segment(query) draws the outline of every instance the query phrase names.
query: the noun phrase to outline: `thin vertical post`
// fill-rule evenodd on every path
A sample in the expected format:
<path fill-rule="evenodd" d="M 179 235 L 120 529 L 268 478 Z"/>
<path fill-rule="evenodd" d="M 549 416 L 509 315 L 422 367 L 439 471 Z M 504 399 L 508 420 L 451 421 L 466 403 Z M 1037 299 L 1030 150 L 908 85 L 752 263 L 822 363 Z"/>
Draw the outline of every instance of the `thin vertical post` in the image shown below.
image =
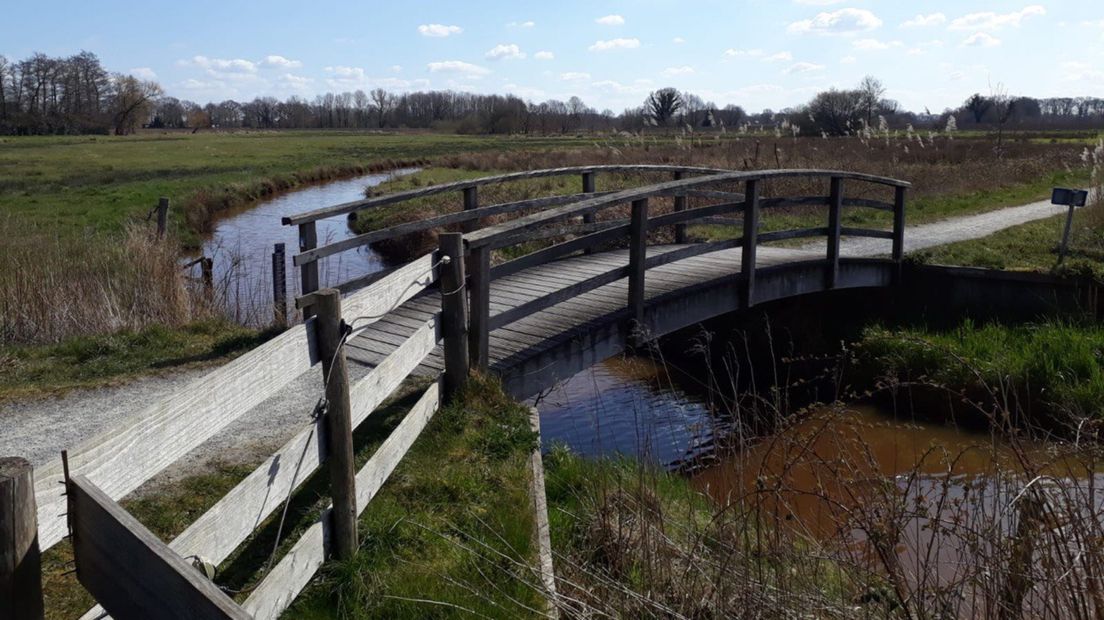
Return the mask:
<path fill-rule="evenodd" d="M 753 179 L 746 182 L 743 221 L 741 272 L 742 279 L 741 302 L 743 308 L 754 306 L 755 280 L 755 269 L 758 231 L 759 227 L 759 189 L 758 180 Z"/>
<path fill-rule="evenodd" d="M 275 323 L 280 326 L 287 326 L 287 313 L 286 256 L 285 243 L 274 243 L 274 250 L 272 254 L 272 274 L 274 318 Z"/>
<path fill-rule="evenodd" d="M 201 277 L 206 295 L 213 295 L 214 290 L 213 275 L 213 257 L 203 257 L 200 262 L 201 272 Z"/>
<path fill-rule="evenodd" d="M 463 188 L 463 210 L 466 211 L 477 209 L 479 205 L 478 196 L 478 186 Z M 463 232 L 472 232 L 478 228 L 478 220 L 470 220 L 462 223 L 461 228 Z"/>
<path fill-rule="evenodd" d="M 901 279 L 904 250 L 905 218 L 905 212 L 907 191 L 907 187 L 896 187 L 895 190 L 893 234 L 892 241 L 892 259 L 896 265 L 896 276 L 899 284 Z"/>
<path fill-rule="evenodd" d="M 37 528 L 33 473 L 31 464 L 23 457 L 0 458 L 0 618 L 14 620 L 38 620 L 44 617 L 44 608 L 41 579 L 42 571 Z"/>
<path fill-rule="evenodd" d="M 317 291 L 319 287 L 319 271 L 318 260 L 313 260 L 300 265 L 300 294 L 305 295 Z M 316 223 L 312 221 L 299 224 L 299 247 L 300 253 L 315 249 L 317 245 Z M 304 320 L 314 314 L 314 309 L 310 306 L 302 308 Z"/>
<path fill-rule="evenodd" d="M 1064 228 L 1059 250 L 1059 263 L 1063 262 L 1068 250 L 1068 243 L 1074 215 L 1075 207 L 1071 204 L 1068 209 L 1067 217 L 1065 221 Z"/>
<path fill-rule="evenodd" d="M 677 244 L 683 244 L 687 243 L 687 233 L 686 235 L 687 226 L 685 223 L 675 224 L 674 231 L 674 242 Z M 674 199 L 674 211 L 678 212 L 686 210 L 687 206 L 687 197 L 684 195 L 677 195 Z M 675 181 L 684 179 L 683 171 L 676 171 L 673 176 Z"/>
<path fill-rule="evenodd" d="M 642 342 L 644 325 L 645 280 L 646 266 L 648 199 L 633 200 L 631 206 L 629 262 L 628 303 L 631 318 L 630 331 L 633 336 L 634 343 Z"/>
<path fill-rule="evenodd" d="M 157 234 L 159 238 L 163 238 L 167 229 L 167 216 L 170 203 L 169 199 L 166 197 L 160 197 L 156 210 L 157 222 Z"/>
<path fill-rule="evenodd" d="M 330 551 L 336 559 L 350 559 L 357 549 L 357 521 L 354 456 L 351 421 L 351 406 L 346 359 L 342 345 L 345 334 L 345 325 L 342 319 L 340 293 L 335 289 L 318 290 L 315 306 L 317 315 L 316 332 L 319 354 L 322 361 L 326 404 L 325 409 L 326 449 L 330 480 L 330 489 L 333 502 L 331 547 Z"/>
<path fill-rule="evenodd" d="M 448 264 L 442 264 L 440 270 L 440 285 L 442 308 L 442 330 L 445 367 L 445 400 L 451 400 L 463 385 L 469 374 L 468 311 L 467 297 L 464 288 L 466 277 L 463 238 L 463 233 L 440 233 L 439 238 L 439 260 L 443 261 L 447 256 Z"/>
<path fill-rule="evenodd" d="M 596 189 L 596 172 L 584 172 L 582 175 L 582 192 L 590 194 L 595 193 Z M 595 212 L 583 214 L 583 224 L 590 224 L 595 222 Z M 589 247 L 584 250 L 584 254 L 590 254 L 594 252 L 595 248 Z"/>
<path fill-rule="evenodd" d="M 490 248 L 485 245 L 470 249 L 470 256 L 468 267 L 470 271 L 469 288 L 469 306 L 470 312 L 469 325 L 469 350 L 470 364 L 480 370 L 486 370 L 489 363 L 490 270 Z"/>
<path fill-rule="evenodd" d="M 838 281 L 839 273 L 842 203 L 842 178 L 833 176 L 830 181 L 829 209 L 828 214 L 828 228 L 827 251 L 828 271 L 825 285 L 830 289 L 835 288 Z"/>

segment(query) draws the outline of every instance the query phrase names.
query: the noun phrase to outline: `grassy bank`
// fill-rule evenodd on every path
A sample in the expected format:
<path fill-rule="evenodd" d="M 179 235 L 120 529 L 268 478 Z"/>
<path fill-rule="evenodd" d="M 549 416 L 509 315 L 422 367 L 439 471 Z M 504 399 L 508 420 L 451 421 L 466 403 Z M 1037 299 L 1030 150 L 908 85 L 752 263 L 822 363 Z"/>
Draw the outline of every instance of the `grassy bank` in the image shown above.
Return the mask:
<path fill-rule="evenodd" d="M 920 327 L 891 329 L 876 327 L 867 328 L 857 346 L 862 374 L 884 378 L 890 385 L 902 382 L 915 383 L 954 395 L 962 393 L 981 399 L 986 410 L 996 405 L 1017 414 L 1026 413 L 1028 424 L 1050 418 L 1062 423 L 1104 419 L 1104 328 L 1097 325 L 1083 325 L 1051 321 L 1030 325 L 1008 326 L 994 323 L 978 325 L 967 319 L 959 327 L 949 330 L 933 330 Z"/>

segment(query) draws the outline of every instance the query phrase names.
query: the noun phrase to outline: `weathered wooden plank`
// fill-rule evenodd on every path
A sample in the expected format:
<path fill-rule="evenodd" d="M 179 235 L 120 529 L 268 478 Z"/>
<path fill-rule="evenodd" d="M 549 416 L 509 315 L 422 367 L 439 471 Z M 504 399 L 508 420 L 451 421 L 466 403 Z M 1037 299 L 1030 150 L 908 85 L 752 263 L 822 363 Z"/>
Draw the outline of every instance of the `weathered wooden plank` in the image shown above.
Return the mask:
<path fill-rule="evenodd" d="M 170 544 L 171 548 L 183 557 L 199 556 L 217 565 L 224 561 L 263 521 L 282 505 L 287 496 L 314 472 L 326 458 L 326 451 L 321 439 L 325 422 L 319 418 L 299 432 L 193 523 Z M 356 428 L 388 397 L 392 394 L 435 346 L 437 339 L 437 325 L 434 317 L 353 386 L 350 393 L 352 428 Z M 81 618 L 88 620 L 102 617 L 102 609 L 96 607 Z"/>
<path fill-rule="evenodd" d="M 307 584 L 324 561 L 330 527 L 329 513 L 331 509 L 327 508 L 257 587 L 242 606 L 257 620 L 277 619 Z M 429 387 L 399 425 L 357 474 L 357 511 L 362 512 L 424 429 L 440 404 L 441 385 L 439 381 Z"/>
<path fill-rule="evenodd" d="M 894 208 L 892 204 L 881 201 L 857 198 L 843 198 L 843 206 L 853 206 L 869 208 L 880 210 L 888 211 L 892 212 Z"/>
<path fill-rule="evenodd" d="M 492 279 L 498 279 L 517 272 L 550 262 L 555 259 L 578 251 L 621 238 L 627 234 L 629 229 L 628 225 L 620 225 L 608 229 L 587 235 L 551 246 L 512 260 L 492 268 Z"/>
<path fill-rule="evenodd" d="M 629 260 L 627 275 L 629 279 L 628 286 L 627 306 L 630 311 L 631 320 L 635 322 L 635 327 L 631 328 L 635 330 L 643 327 L 645 293 L 645 283 L 647 264 L 648 198 L 644 198 L 632 201 L 631 214 Z"/>
<path fill-rule="evenodd" d="M 681 210 L 654 216 L 649 219 L 648 229 L 653 230 L 667 226 L 705 218 L 725 213 L 738 213 L 744 203 L 721 203 L 712 205 Z M 676 244 L 684 244 L 685 242 L 676 240 Z"/>
<path fill-rule="evenodd" d="M 888 231 L 873 229 L 850 227 L 841 227 L 841 234 L 845 236 L 855 236 L 888 239 L 893 239 L 894 235 L 893 231 Z"/>
<path fill-rule="evenodd" d="M 759 223 L 760 217 L 759 194 L 760 188 L 758 180 L 749 180 L 746 184 L 745 194 L 746 198 L 743 220 L 743 242 L 741 246 L 741 274 L 743 281 L 741 296 L 741 303 L 744 308 L 749 308 L 754 304 L 755 282 L 756 254 L 759 242 Z"/>
<path fill-rule="evenodd" d="M 839 273 L 839 263 L 843 192 L 842 179 L 833 176 L 830 181 L 829 204 L 829 212 L 827 232 L 828 239 L 827 244 L 827 258 L 829 265 L 826 286 L 831 289 L 835 287 Z"/>
<path fill-rule="evenodd" d="M 791 239 L 818 236 L 824 236 L 829 234 L 830 230 L 828 227 L 813 227 L 815 228 L 794 229 L 764 233 L 758 234 L 758 242 L 763 243 Z"/>
<path fill-rule="evenodd" d="M 470 366 L 479 369 L 486 369 L 488 358 L 487 350 L 490 327 L 489 323 L 491 310 L 490 289 L 492 276 L 490 270 L 490 249 L 486 247 L 471 249 L 467 270 L 469 274 L 468 290 L 469 298 L 469 344 Z"/>
<path fill-rule="evenodd" d="M 169 548 L 86 477 L 78 475 L 69 480 L 67 495 L 77 579 L 116 618 L 120 620 L 145 620 L 149 618 L 183 619 L 251 619 L 249 615 L 216 586 Z"/>
<path fill-rule="evenodd" d="M 38 539 L 32 466 L 26 459 L 18 457 L 0 458 L 0 618 L 7 620 L 41 620 L 44 612 L 41 560 Z"/>

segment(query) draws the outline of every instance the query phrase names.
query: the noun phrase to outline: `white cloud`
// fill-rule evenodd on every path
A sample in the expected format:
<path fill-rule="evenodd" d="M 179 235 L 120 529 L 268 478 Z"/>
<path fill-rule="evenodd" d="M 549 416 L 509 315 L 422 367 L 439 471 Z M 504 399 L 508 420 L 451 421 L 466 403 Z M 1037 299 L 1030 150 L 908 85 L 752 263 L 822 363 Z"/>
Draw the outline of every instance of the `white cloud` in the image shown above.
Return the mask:
<path fill-rule="evenodd" d="M 571 81 L 586 80 L 591 78 L 591 74 L 584 72 L 565 72 L 560 75 L 560 79 L 564 81 Z"/>
<path fill-rule="evenodd" d="M 1001 45 L 1001 40 L 986 33 L 982 32 L 977 32 L 963 41 L 962 46 L 971 47 L 993 47 Z"/>
<path fill-rule="evenodd" d="M 480 66 L 462 61 L 456 60 L 432 62 L 427 64 L 427 69 L 432 73 L 446 73 L 457 74 L 468 77 L 481 77 L 490 73 L 490 70 Z"/>
<path fill-rule="evenodd" d="M 278 80 L 279 84 L 286 89 L 302 91 L 309 89 L 314 80 L 313 78 L 295 75 L 290 73 L 284 73 Z"/>
<path fill-rule="evenodd" d="M 898 41 L 894 41 L 886 42 L 871 38 L 865 38 L 852 41 L 852 47 L 857 50 L 862 51 L 873 51 L 886 50 L 895 47 L 902 47 L 904 42 Z"/>
<path fill-rule="evenodd" d="M 789 61 L 793 60 L 792 54 L 788 51 L 781 51 L 762 58 L 762 62 L 770 62 Z"/>
<path fill-rule="evenodd" d="M 818 13 L 813 19 L 802 20 L 791 23 L 787 28 L 788 32 L 797 34 L 812 33 L 828 35 L 846 35 L 873 30 L 883 25 L 883 21 L 870 11 L 865 9 L 849 8 L 843 8 L 835 11 Z"/>
<path fill-rule="evenodd" d="M 534 54 L 534 58 L 538 60 L 554 60 L 555 56 L 553 52 L 549 51 L 539 51 Z"/>
<path fill-rule="evenodd" d="M 824 65 L 807 62 L 798 62 L 784 70 L 784 73 L 789 74 L 801 74 L 819 71 L 825 69 Z"/>
<path fill-rule="evenodd" d="M 1025 18 L 1033 16 L 1041 16 L 1046 14 L 1046 9 L 1039 5 L 1030 5 L 1018 11 L 1001 14 L 993 12 L 981 12 L 969 14 L 952 20 L 948 27 L 950 30 L 979 31 L 992 31 L 1007 27 L 1018 27 Z"/>
<path fill-rule="evenodd" d="M 682 37 L 675 37 L 672 39 L 672 43 L 677 45 L 685 43 L 685 39 Z"/>
<path fill-rule="evenodd" d="M 724 56 L 729 58 L 746 56 L 755 57 L 763 56 L 764 51 L 760 49 L 746 49 L 748 50 L 731 48 L 724 51 Z"/>
<path fill-rule="evenodd" d="M 841 58 L 840 63 L 843 64 L 854 64 L 857 60 L 855 56 L 849 56 L 851 55 Z"/>
<path fill-rule="evenodd" d="M 1077 61 L 1062 62 L 1062 79 L 1066 81 L 1072 81 L 1084 83 L 1094 83 L 1098 85 L 1104 85 L 1104 71 L 1097 65 L 1089 63 Z"/>
<path fill-rule="evenodd" d="M 149 67 L 139 67 L 130 69 L 129 73 L 135 77 L 144 80 L 155 80 L 157 77 L 156 73 Z"/>
<path fill-rule="evenodd" d="M 589 47 L 589 51 L 596 52 L 624 49 L 635 49 L 640 47 L 640 41 L 636 38 L 618 38 L 609 40 L 599 40 Z"/>
<path fill-rule="evenodd" d="M 671 77 L 694 74 L 696 70 L 690 66 L 680 66 L 678 67 L 670 67 L 663 70 L 661 74 L 665 77 Z"/>
<path fill-rule="evenodd" d="M 256 64 L 250 61 L 242 59 L 226 59 L 210 58 L 202 55 L 198 55 L 193 57 L 190 61 L 181 61 L 181 64 L 198 66 L 211 72 L 234 73 L 254 73 L 256 70 Z"/>
<path fill-rule="evenodd" d="M 516 59 L 524 59 L 527 55 L 520 50 L 519 46 L 515 44 L 499 44 L 485 53 L 485 58 L 491 60 Z"/>
<path fill-rule="evenodd" d="M 913 18 L 906 21 L 901 24 L 901 28 L 913 28 L 935 26 L 942 25 L 947 19 L 944 13 L 938 12 L 927 14 L 918 14 Z"/>
<path fill-rule="evenodd" d="M 532 28 L 536 26 L 535 22 L 531 20 L 519 22 L 509 22 L 506 26 L 513 28 Z"/>
<path fill-rule="evenodd" d="M 403 71 L 403 67 L 400 65 L 391 65 L 390 70 L 395 73 L 400 73 Z"/>
<path fill-rule="evenodd" d="M 841 3 L 845 0 L 794 0 L 795 4 L 810 6 L 828 6 Z"/>
<path fill-rule="evenodd" d="M 432 24 L 424 24 L 417 27 L 418 32 L 424 36 L 438 38 L 447 37 L 454 34 L 459 34 L 463 32 L 462 28 L 454 25 Z"/>
<path fill-rule="evenodd" d="M 596 19 L 595 22 L 601 25 L 612 26 L 622 25 L 626 22 L 623 16 L 615 14 L 611 14 Z"/>
<path fill-rule="evenodd" d="M 292 60 L 279 55 L 268 55 L 262 60 L 261 64 L 270 67 L 277 67 L 287 69 L 302 67 L 302 61 Z"/>

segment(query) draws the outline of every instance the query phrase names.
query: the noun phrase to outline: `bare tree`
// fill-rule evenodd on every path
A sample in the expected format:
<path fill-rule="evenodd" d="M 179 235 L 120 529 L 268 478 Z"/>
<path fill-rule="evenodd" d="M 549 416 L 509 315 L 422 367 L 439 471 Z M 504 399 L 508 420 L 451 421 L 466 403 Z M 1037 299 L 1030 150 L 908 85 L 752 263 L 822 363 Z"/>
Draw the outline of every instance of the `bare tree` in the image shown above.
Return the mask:
<path fill-rule="evenodd" d="M 987 98 L 983 96 L 979 93 L 975 93 L 965 101 L 964 108 L 972 114 L 975 123 L 981 123 L 992 106 L 992 102 Z"/>
<path fill-rule="evenodd" d="M 866 75 L 859 84 L 858 91 L 860 94 L 860 106 L 865 116 L 865 119 L 868 125 L 872 124 L 874 116 L 877 114 L 885 94 L 886 90 L 881 81 L 870 75 Z"/>
<path fill-rule="evenodd" d="M 381 88 L 377 88 L 372 90 L 370 94 L 377 114 L 377 123 L 379 128 L 384 128 L 386 116 L 390 111 L 394 104 L 394 98 L 388 92 Z"/>
<path fill-rule="evenodd" d="M 676 115 L 683 106 L 683 99 L 681 94 L 674 88 L 668 87 L 652 92 L 646 100 L 644 105 L 646 113 L 648 114 L 656 121 L 657 125 L 666 126 L 668 121 Z"/>
<path fill-rule="evenodd" d="M 115 92 L 113 110 L 113 123 L 115 135 L 125 135 L 134 131 L 141 119 L 148 116 L 153 104 L 153 100 L 162 94 L 162 89 L 157 83 L 150 81 L 143 81 L 129 75 L 116 74 L 114 81 Z"/>

